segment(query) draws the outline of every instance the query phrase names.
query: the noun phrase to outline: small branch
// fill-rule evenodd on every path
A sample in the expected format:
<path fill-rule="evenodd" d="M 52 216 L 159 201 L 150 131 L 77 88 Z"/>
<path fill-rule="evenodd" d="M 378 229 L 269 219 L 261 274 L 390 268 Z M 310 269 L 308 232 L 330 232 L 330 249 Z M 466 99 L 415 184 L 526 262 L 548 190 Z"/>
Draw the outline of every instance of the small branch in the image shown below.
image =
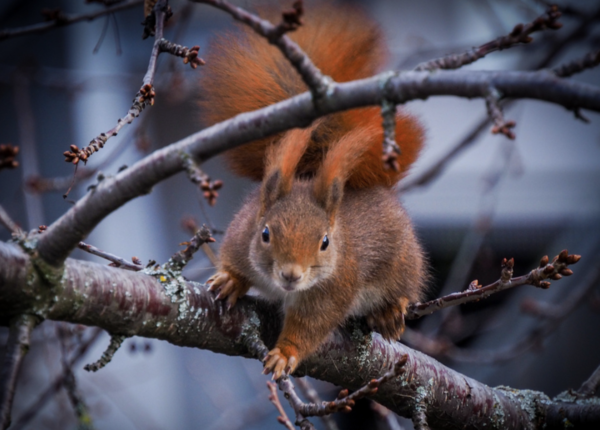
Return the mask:
<path fill-rule="evenodd" d="M 386 167 L 397 172 L 401 169 L 398 162 L 398 157 L 401 153 L 401 149 L 398 145 L 396 141 L 395 131 L 396 127 L 396 105 L 388 100 L 384 100 L 382 104 L 381 112 L 383 120 L 384 137 L 383 146 L 383 152 L 382 159 Z"/>
<path fill-rule="evenodd" d="M 381 377 L 377 379 L 373 379 L 350 395 L 347 389 L 341 390 L 336 400 L 327 402 L 315 403 L 303 403 L 295 392 L 294 387 L 288 377 L 283 377 L 278 380 L 279 387 L 292 406 L 298 417 L 321 416 L 328 415 L 339 411 L 350 412 L 356 401 L 367 396 L 373 395 L 377 393 L 379 386 L 392 379 L 404 372 L 404 366 L 407 362 L 408 356 L 404 354 L 393 367 Z"/>
<path fill-rule="evenodd" d="M 587 69 L 592 68 L 600 64 L 600 50 L 597 51 L 588 53 L 588 54 L 581 58 L 572 61 L 562 65 L 552 70 L 555 75 L 562 78 L 569 77 L 577 73 L 579 73 Z"/>
<path fill-rule="evenodd" d="M 64 372 L 64 367 L 63 372 L 58 376 L 54 380 L 39 396 L 35 402 L 27 409 L 25 411 L 16 422 L 14 426 L 11 430 L 19 430 L 25 428 L 28 424 L 36 415 L 54 396 L 65 384 L 67 375 Z M 72 368 L 85 354 L 89 349 L 97 340 L 102 332 L 101 328 L 95 328 L 91 337 L 80 345 L 75 353 L 67 363 L 68 367 Z"/>
<path fill-rule="evenodd" d="M 22 233 L 22 229 L 14 222 L 4 208 L 0 205 L 0 224 L 1 224 L 9 230 L 12 234 L 16 235 L 20 235 Z"/>
<path fill-rule="evenodd" d="M 426 406 L 424 402 L 420 402 L 415 406 L 415 410 L 413 413 L 412 419 L 415 430 L 429 430 L 430 428 L 427 422 L 426 410 Z"/>
<path fill-rule="evenodd" d="M 596 392 L 600 386 L 600 367 L 599 365 L 592 374 L 582 385 L 577 391 L 577 393 L 587 396 L 593 396 Z"/>
<path fill-rule="evenodd" d="M 492 134 L 504 134 L 508 139 L 515 140 L 515 135 L 512 131 L 516 124 L 514 121 L 507 121 L 504 119 L 504 115 L 499 103 L 501 95 L 495 88 L 491 88 L 485 98 L 488 114 L 494 123 L 492 130 Z"/>
<path fill-rule="evenodd" d="M 222 188 L 223 184 L 223 181 L 219 180 L 212 181 L 208 174 L 201 170 L 197 163 L 189 157 L 186 157 L 185 162 L 187 174 L 191 182 L 199 186 L 203 193 L 204 198 L 206 199 L 210 206 L 214 206 L 216 204 L 216 200 L 218 196 L 218 190 Z"/>
<path fill-rule="evenodd" d="M 87 371 L 95 372 L 106 366 L 112 359 L 114 355 L 119 348 L 123 342 L 127 337 L 123 335 L 111 335 L 111 339 L 109 345 L 99 360 L 93 363 L 85 365 L 84 368 Z"/>
<path fill-rule="evenodd" d="M 296 383 L 300 389 L 305 398 L 311 403 L 317 404 L 321 404 L 322 401 L 317 392 L 305 376 L 304 378 L 295 378 Z M 330 415 L 325 415 L 320 417 L 326 430 L 338 430 L 338 426 Z"/>
<path fill-rule="evenodd" d="M 19 151 L 19 146 L 14 146 L 10 144 L 0 144 L 0 170 L 5 168 L 9 169 L 13 169 L 19 166 L 19 162 L 15 160 L 16 157 Z"/>
<path fill-rule="evenodd" d="M 57 13 L 51 21 L 17 28 L 0 30 L 0 40 L 2 40 L 23 35 L 37 33 L 83 21 L 91 21 L 99 17 L 109 14 L 125 10 L 143 3 L 143 0 L 130 0 L 107 8 L 96 12 L 84 14 L 72 15 L 68 15 L 61 12 Z"/>
<path fill-rule="evenodd" d="M 470 64 L 484 57 L 488 54 L 497 51 L 510 48 L 516 45 L 530 43 L 533 39 L 529 36 L 535 32 L 547 29 L 558 29 L 562 27 L 561 23 L 557 22 L 561 15 L 557 6 L 554 5 L 549 7 L 547 12 L 530 23 L 525 25 L 519 24 L 514 27 L 510 34 L 498 38 L 485 44 L 461 54 L 444 57 L 423 63 L 419 65 L 414 69 L 417 71 L 431 71 L 441 69 L 457 69 L 465 65 Z"/>
<path fill-rule="evenodd" d="M 111 266 L 113 267 L 122 268 L 126 270 L 139 271 L 145 268 L 144 266 L 136 262 L 139 261 L 137 257 L 133 257 L 131 262 L 124 259 L 115 255 L 101 250 L 89 244 L 80 241 L 77 247 L 89 253 L 103 258 L 112 262 Z"/>
<path fill-rule="evenodd" d="M 60 341 L 61 349 L 61 357 L 64 379 L 64 386 L 79 423 L 78 430 L 93 430 L 94 428 L 88 408 L 82 396 L 77 387 L 77 383 L 74 375 L 72 366 L 67 359 L 68 349 L 66 331 L 64 327 L 66 324 L 57 324 L 58 337 Z"/>
<path fill-rule="evenodd" d="M 8 428 L 11 423 L 11 410 L 14 397 L 18 374 L 22 364 L 23 359 L 28 351 L 30 342 L 30 334 L 36 324 L 36 317 L 29 315 L 21 315 L 11 320 L 9 335 L 5 355 L 0 372 L 0 424 L 3 430 Z"/>
<path fill-rule="evenodd" d="M 159 48 L 161 53 L 164 52 L 169 53 L 175 56 L 182 57 L 184 64 L 189 64 L 194 69 L 205 64 L 205 62 L 202 58 L 198 57 L 200 47 L 196 45 L 191 48 L 176 44 L 165 39 L 161 39 L 159 42 Z"/>
<path fill-rule="evenodd" d="M 569 255 L 567 250 L 563 250 L 560 254 L 553 259 L 552 264 L 548 264 L 548 258 L 546 255 L 541 261 L 539 267 L 533 270 L 528 274 L 516 278 L 512 278 L 512 272 L 514 265 L 514 260 L 503 260 L 502 267 L 501 278 L 492 284 L 483 287 L 479 285 L 476 280 L 471 283 L 466 291 L 459 293 L 455 293 L 424 303 L 416 303 L 409 306 L 406 319 L 415 319 L 432 313 L 438 310 L 452 306 L 486 298 L 497 292 L 523 285 L 532 285 L 544 289 L 549 288 L 550 284 L 546 279 L 558 280 L 565 276 L 570 276 L 573 272 L 567 266 L 577 263 L 580 259 L 580 255 Z"/>
<path fill-rule="evenodd" d="M 283 15 L 283 22 L 277 26 L 223 0 L 191 0 L 195 2 L 208 4 L 229 13 L 235 19 L 248 25 L 256 32 L 266 38 L 272 44 L 277 46 L 298 72 L 310 90 L 315 100 L 321 99 L 327 92 L 332 82 L 331 78 L 323 75 L 302 49 L 284 33 L 297 29 L 301 22 L 300 17 L 303 11 L 301 2 L 294 2 L 294 11 L 286 11 Z"/>
<path fill-rule="evenodd" d="M 179 251 L 172 256 L 167 265 L 171 270 L 181 271 L 189 261 L 193 258 L 193 254 L 197 252 L 201 246 L 207 243 L 214 242 L 216 241 L 211 235 L 210 231 L 204 224 L 188 242 L 184 242 L 180 245 L 186 245 L 185 249 Z"/>
<path fill-rule="evenodd" d="M 295 430 L 295 428 L 289 419 L 279 400 L 277 389 L 277 385 L 271 381 L 267 381 L 266 383 L 269 390 L 270 391 L 269 400 L 273 403 L 280 414 L 277 418 L 278 422 L 280 423 L 289 430 Z"/>
<path fill-rule="evenodd" d="M 70 150 L 63 153 L 66 162 L 72 163 L 76 165 L 82 160 L 85 164 L 90 156 L 104 147 L 106 143 L 111 137 L 116 136 L 121 129 L 127 124 L 131 124 L 135 118 L 137 118 L 146 107 L 154 104 L 155 91 L 153 85 L 157 64 L 157 58 L 161 51 L 160 47 L 166 18 L 168 9 L 168 4 L 167 0 L 159 0 L 154 7 L 154 14 L 156 18 L 155 40 L 151 54 L 147 71 L 144 77 L 142 86 L 136 95 L 130 108 L 126 116 L 119 118 L 115 127 L 106 132 L 103 132 L 90 141 L 87 147 L 81 148 L 75 145 L 70 145 Z"/>

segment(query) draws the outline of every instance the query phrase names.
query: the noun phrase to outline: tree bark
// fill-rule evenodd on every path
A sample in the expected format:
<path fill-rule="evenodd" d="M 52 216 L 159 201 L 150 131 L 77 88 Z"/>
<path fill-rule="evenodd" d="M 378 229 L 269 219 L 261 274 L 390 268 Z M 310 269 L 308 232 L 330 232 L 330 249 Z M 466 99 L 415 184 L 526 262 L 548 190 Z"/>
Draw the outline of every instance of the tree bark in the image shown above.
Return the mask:
<path fill-rule="evenodd" d="M 42 318 L 100 327 L 115 335 L 140 336 L 165 340 L 175 345 L 200 348 L 228 355 L 261 358 L 266 348 L 273 345 L 281 325 L 278 309 L 252 296 L 244 298 L 228 312 L 222 302 L 216 302 L 203 285 L 185 280 L 180 273 L 162 269 L 133 272 L 68 258 L 60 276 L 13 244 L 0 243 L 0 323 L 6 324 L 11 315 L 25 312 Z M 383 374 L 405 354 L 409 356 L 404 373 L 380 387 L 375 399 L 398 414 L 410 418 L 417 408 L 425 408 L 428 423 L 433 429 L 521 429 L 556 428 L 564 425 L 564 417 L 579 428 L 598 424 L 600 405 L 589 402 L 557 402 L 539 392 L 502 387 L 492 388 L 452 370 L 433 359 L 400 343 L 387 343 L 377 334 L 368 332 L 360 322 L 355 321 L 334 332 L 315 354 L 300 365 L 297 375 L 309 375 L 349 389 L 356 389 Z"/>

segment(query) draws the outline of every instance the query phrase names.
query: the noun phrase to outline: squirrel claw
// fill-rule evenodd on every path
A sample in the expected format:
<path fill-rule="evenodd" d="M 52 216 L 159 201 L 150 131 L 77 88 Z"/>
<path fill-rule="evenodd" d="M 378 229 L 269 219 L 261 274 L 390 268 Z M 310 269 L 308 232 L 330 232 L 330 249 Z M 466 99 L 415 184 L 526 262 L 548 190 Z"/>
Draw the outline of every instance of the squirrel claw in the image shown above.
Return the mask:
<path fill-rule="evenodd" d="M 276 380 L 285 375 L 288 375 L 296 369 L 298 362 L 297 357 L 292 355 L 288 358 L 281 352 L 279 348 L 273 348 L 263 360 L 265 362 L 264 367 L 263 374 L 273 373 L 272 379 Z"/>
<path fill-rule="evenodd" d="M 228 310 L 235 305 L 238 299 L 247 293 L 248 289 L 244 284 L 225 271 L 219 271 L 206 282 L 209 286 L 208 291 L 217 292 L 215 300 L 226 300 L 227 304 L 226 305 Z"/>

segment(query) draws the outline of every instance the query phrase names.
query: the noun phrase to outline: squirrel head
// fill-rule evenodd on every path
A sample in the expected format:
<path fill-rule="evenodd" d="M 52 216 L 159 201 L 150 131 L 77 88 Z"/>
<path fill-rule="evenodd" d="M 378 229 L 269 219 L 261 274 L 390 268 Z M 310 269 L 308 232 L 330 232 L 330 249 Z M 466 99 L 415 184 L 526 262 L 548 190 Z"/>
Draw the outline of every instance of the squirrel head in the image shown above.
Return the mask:
<path fill-rule="evenodd" d="M 313 128 L 288 131 L 279 143 L 268 151 L 266 163 L 266 175 L 261 187 L 260 206 L 251 245 L 250 259 L 253 266 L 266 283 L 285 292 L 299 291 L 313 287 L 320 281 L 330 277 L 335 273 L 339 258 L 344 248 L 344 239 L 337 222 L 347 178 L 365 150 L 364 140 L 371 131 L 360 129 L 346 135 L 332 145 L 314 179 L 296 179 L 296 168 L 310 140 Z"/>

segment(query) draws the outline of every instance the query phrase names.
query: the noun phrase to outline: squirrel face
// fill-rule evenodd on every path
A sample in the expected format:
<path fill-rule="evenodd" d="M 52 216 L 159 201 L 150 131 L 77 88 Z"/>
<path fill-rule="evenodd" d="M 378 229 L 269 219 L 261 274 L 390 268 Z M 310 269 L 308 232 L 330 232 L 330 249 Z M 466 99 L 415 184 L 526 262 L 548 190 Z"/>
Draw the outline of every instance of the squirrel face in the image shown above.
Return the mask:
<path fill-rule="evenodd" d="M 295 181 L 289 194 L 274 203 L 257 222 L 251 247 L 250 258 L 253 267 L 261 277 L 264 283 L 285 293 L 292 293 L 313 287 L 321 280 L 328 278 L 334 272 L 340 245 L 336 239 L 335 228 L 330 227 L 329 218 L 325 210 L 319 206 L 313 195 L 311 181 Z"/>

